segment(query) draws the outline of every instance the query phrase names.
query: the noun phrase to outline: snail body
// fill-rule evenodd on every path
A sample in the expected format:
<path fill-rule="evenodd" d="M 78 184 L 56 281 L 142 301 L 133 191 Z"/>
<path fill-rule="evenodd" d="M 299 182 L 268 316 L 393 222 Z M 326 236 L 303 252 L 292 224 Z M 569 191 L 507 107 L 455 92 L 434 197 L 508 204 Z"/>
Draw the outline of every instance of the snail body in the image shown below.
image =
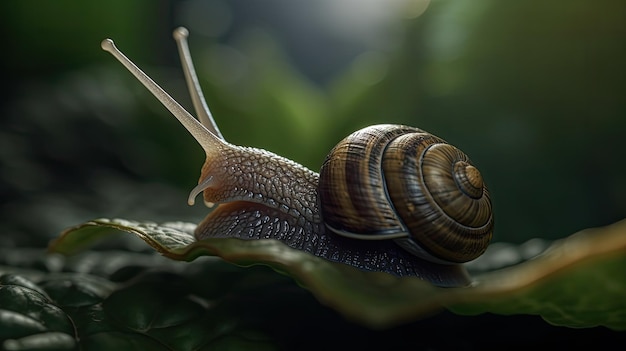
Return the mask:
<path fill-rule="evenodd" d="M 415 276 L 439 286 L 464 286 L 470 283 L 469 275 L 460 263 L 474 259 L 484 252 L 492 236 L 493 220 L 489 195 L 479 172 L 462 152 L 439 138 L 417 128 L 400 125 L 375 125 L 357 131 L 338 143 L 328 155 L 319 174 L 295 162 L 265 150 L 233 145 L 225 141 L 213 119 L 202 95 L 186 43 L 187 32 L 183 27 L 174 31 L 192 100 L 200 122 L 192 116 L 118 50 L 110 39 L 101 42 L 103 49 L 110 52 L 138 78 L 190 132 L 206 152 L 206 161 L 202 168 L 198 185 L 191 192 L 187 203 L 192 204 L 197 195 L 203 193 L 204 202 L 210 207 L 218 204 L 196 228 L 195 235 L 198 240 L 207 238 L 276 239 L 291 247 L 331 261 L 343 263 L 367 271 L 378 271 L 400 276 Z"/>

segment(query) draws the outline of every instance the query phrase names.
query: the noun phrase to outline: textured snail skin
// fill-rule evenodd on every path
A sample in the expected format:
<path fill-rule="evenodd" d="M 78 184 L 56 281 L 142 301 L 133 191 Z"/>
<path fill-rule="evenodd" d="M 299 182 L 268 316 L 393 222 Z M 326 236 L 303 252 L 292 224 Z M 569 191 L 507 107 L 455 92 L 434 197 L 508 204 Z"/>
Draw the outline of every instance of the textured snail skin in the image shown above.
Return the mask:
<path fill-rule="evenodd" d="M 464 286 L 470 283 L 469 276 L 462 265 L 443 265 L 425 261 L 404 250 L 392 241 L 382 240 L 371 241 L 343 237 L 329 231 L 323 222 L 318 189 L 319 175 L 303 166 L 292 161 L 264 150 L 242 147 L 227 148 L 219 157 L 209 157 L 203 167 L 200 182 L 211 176 L 215 180 L 212 186 L 204 190 L 204 200 L 219 204 L 197 227 L 195 235 L 198 240 L 209 238 L 236 238 L 248 240 L 261 239 L 276 239 L 291 247 L 331 261 L 347 264 L 362 270 L 384 272 L 399 276 L 416 276 L 439 286 Z"/>

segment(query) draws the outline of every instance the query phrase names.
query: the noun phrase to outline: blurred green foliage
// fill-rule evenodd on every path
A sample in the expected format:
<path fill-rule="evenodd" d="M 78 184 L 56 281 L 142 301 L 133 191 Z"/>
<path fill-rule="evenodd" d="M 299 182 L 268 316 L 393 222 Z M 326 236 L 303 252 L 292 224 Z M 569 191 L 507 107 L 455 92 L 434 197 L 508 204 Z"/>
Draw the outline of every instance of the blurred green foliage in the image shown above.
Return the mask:
<path fill-rule="evenodd" d="M 302 36 L 298 45 L 314 47 L 305 52 L 296 50 L 290 37 L 309 22 L 288 12 L 296 6 L 269 1 L 263 5 L 241 2 L 205 1 L 194 23 L 188 13 L 193 1 L 113 1 L 95 4 L 67 0 L 53 2 L 23 1 L 3 2 L 0 6 L 3 32 L 8 34 L 2 63 L 7 73 L 0 109 L 1 217 L 3 234 L 0 245 L 42 245 L 62 228 L 98 216 L 162 220 L 176 219 L 198 221 L 205 209 L 185 206 L 185 192 L 195 184 L 203 158 L 202 151 L 184 130 L 125 70 L 98 46 L 103 37 L 112 37 L 121 49 L 185 106 L 190 106 L 170 30 L 181 24 L 191 29 L 191 49 L 210 106 L 226 138 L 237 144 L 266 148 L 317 170 L 329 148 L 345 135 L 370 123 L 405 123 L 428 130 L 464 150 L 480 168 L 492 192 L 496 218 L 495 240 L 519 242 L 531 237 L 558 238 L 587 227 L 605 225 L 625 217 L 626 168 L 622 134 L 626 131 L 625 72 L 626 4 L 613 0 L 556 2 L 535 1 L 433 1 L 420 17 L 405 19 L 400 15 L 390 24 L 389 48 L 358 47 L 348 56 L 339 40 L 321 43 Z M 197 22 L 222 25 L 209 36 Z M 325 75 L 311 65 L 315 61 L 325 62 Z M 313 27 L 312 34 L 325 29 Z"/>

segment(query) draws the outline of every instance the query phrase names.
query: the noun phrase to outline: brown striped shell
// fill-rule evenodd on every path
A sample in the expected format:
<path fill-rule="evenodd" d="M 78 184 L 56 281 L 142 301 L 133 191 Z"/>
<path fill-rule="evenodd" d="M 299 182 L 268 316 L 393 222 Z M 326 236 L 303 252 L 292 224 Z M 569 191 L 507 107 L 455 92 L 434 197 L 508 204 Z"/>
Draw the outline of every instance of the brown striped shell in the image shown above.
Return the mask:
<path fill-rule="evenodd" d="M 328 228 L 339 235 L 367 240 L 393 239 L 401 246 L 417 256 L 438 263 L 461 263 L 474 259 L 483 253 L 491 240 L 493 227 L 492 207 L 488 191 L 479 172 L 463 152 L 439 138 L 419 129 L 401 125 L 374 125 L 355 132 L 338 143 L 329 154 L 321 168 L 319 190 L 323 219 Z"/>

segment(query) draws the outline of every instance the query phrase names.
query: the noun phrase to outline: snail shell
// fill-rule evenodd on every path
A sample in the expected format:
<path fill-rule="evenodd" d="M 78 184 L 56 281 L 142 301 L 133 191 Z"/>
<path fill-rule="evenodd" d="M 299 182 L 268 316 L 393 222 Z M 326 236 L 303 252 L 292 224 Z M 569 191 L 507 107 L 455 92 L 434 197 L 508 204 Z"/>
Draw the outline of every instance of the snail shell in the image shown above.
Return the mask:
<path fill-rule="evenodd" d="M 415 276 L 439 286 L 464 286 L 470 283 L 469 274 L 460 263 L 473 259 L 482 253 L 490 240 L 493 222 L 489 196 L 480 174 L 463 153 L 443 140 L 416 128 L 396 125 L 376 125 L 357 131 L 342 141 L 330 152 L 319 174 L 295 162 L 265 150 L 233 145 L 224 140 L 202 96 L 186 42 L 188 32 L 183 27 L 174 31 L 187 81 L 199 122 L 116 48 L 110 38 L 102 41 L 102 48 L 114 56 L 159 99 L 203 147 L 206 157 L 197 186 L 191 191 L 188 202 L 193 205 L 196 195 L 203 193 L 204 202 L 210 207 L 217 205 L 196 228 L 195 235 L 198 240 L 207 238 L 276 239 L 291 247 L 331 261 L 342 263 L 367 271 L 385 272 L 399 276 Z"/>
<path fill-rule="evenodd" d="M 339 235 L 365 240 L 377 240 L 392 239 L 417 256 L 438 263 L 462 263 L 476 258 L 484 252 L 492 238 L 493 218 L 489 194 L 480 174 L 463 152 L 439 138 L 420 129 L 399 125 L 374 125 L 355 132 L 338 143 L 329 154 L 320 171 L 320 194 L 323 217 L 327 227 Z"/>

